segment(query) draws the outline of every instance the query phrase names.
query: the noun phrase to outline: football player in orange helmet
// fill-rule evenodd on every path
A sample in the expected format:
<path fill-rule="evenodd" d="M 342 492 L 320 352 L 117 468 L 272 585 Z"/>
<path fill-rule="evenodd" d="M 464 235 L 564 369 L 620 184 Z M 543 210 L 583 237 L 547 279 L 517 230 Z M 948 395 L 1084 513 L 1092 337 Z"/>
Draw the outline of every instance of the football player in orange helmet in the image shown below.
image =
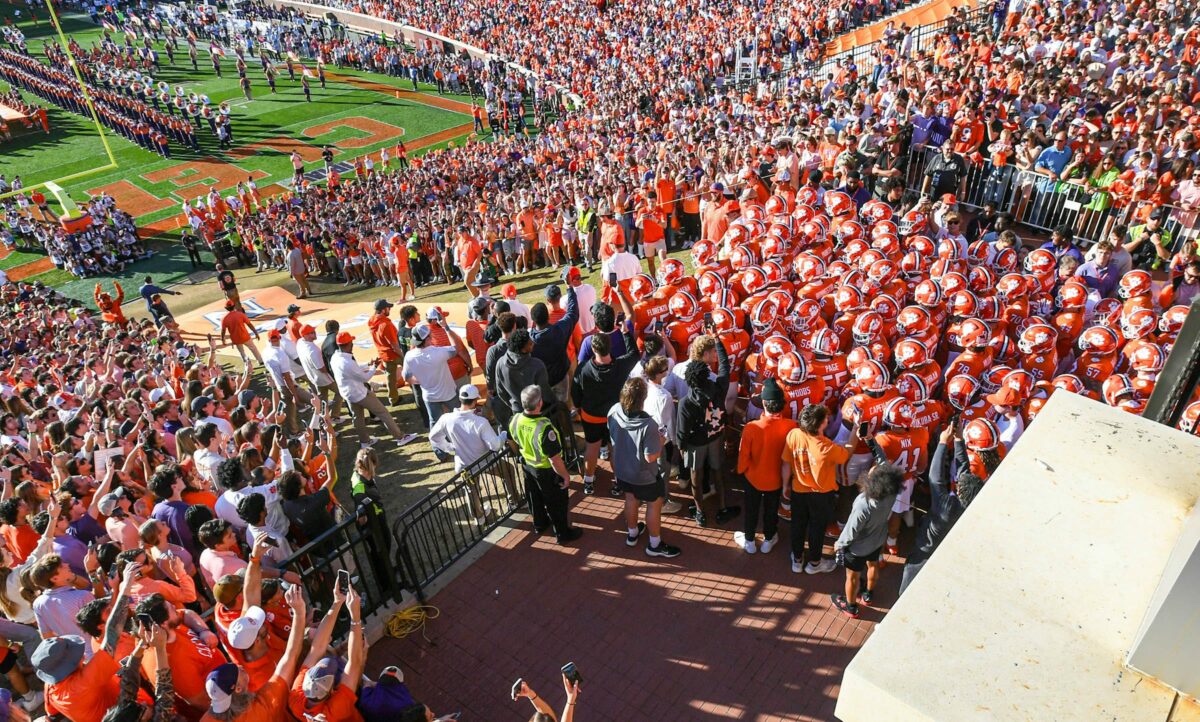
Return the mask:
<path fill-rule="evenodd" d="M 879 313 L 873 310 L 866 310 L 858 315 L 852 326 L 852 335 L 855 346 L 866 348 L 872 357 L 887 365 L 891 363 L 891 349 L 885 337 L 885 321 Z"/>
<path fill-rule="evenodd" d="M 726 409 L 731 408 L 732 400 L 736 397 L 741 384 L 747 358 L 751 350 L 751 336 L 742 328 L 737 326 L 734 314 L 722 308 L 711 311 L 714 333 L 726 350 L 731 362 L 731 371 L 729 389 L 726 400 Z"/>
<path fill-rule="evenodd" d="M 1006 449 L 1002 442 L 1000 433 L 993 421 L 986 418 L 977 418 L 967 423 L 963 429 L 963 440 L 966 447 L 970 471 L 985 482 L 998 466 L 1006 454 Z"/>
<path fill-rule="evenodd" d="M 945 384 L 944 395 L 951 407 L 957 411 L 964 422 L 979 418 L 988 418 L 993 412 L 991 404 L 986 401 L 981 395 L 982 385 L 978 378 L 965 374 L 960 374 L 952 376 L 948 376 Z"/>
<path fill-rule="evenodd" d="M 1057 351 L 1057 332 L 1052 326 L 1042 323 L 1035 323 L 1021 331 L 1017 344 L 1021 355 L 1018 360 L 1019 367 L 1031 373 L 1038 380 L 1047 380 L 1056 376 L 1059 362 Z"/>
<path fill-rule="evenodd" d="M 825 384 L 820 376 L 812 375 L 809 371 L 807 362 L 802 354 L 792 351 L 782 356 L 778 361 L 776 367 L 776 375 L 783 393 L 785 404 L 783 414 L 794 420 L 798 419 L 800 411 L 807 405 L 823 403 L 826 391 Z"/>
<path fill-rule="evenodd" d="M 1100 386 L 1115 370 L 1122 341 L 1117 331 L 1106 326 L 1097 325 L 1087 329 L 1081 334 L 1077 344 L 1081 352 L 1077 358 L 1072 373 L 1095 391 L 1099 390 Z"/>
<path fill-rule="evenodd" d="M 1153 343 L 1153 335 L 1159 323 L 1155 313 L 1151 310 L 1143 307 L 1134 307 L 1129 313 L 1122 313 L 1120 324 L 1121 333 L 1125 340 L 1119 361 L 1119 368 L 1123 370 L 1128 368 L 1134 355 L 1141 346 Z"/>
<path fill-rule="evenodd" d="M 828 407 L 833 408 L 834 399 L 839 395 L 850 379 L 846 354 L 841 352 L 837 336 L 830 328 L 822 328 L 812 334 L 807 345 L 813 355 L 809 365 L 809 374 L 822 379 L 825 385 L 826 392 L 823 401 Z"/>
<path fill-rule="evenodd" d="M 868 437 L 881 427 L 886 403 L 900 396 L 890 381 L 890 375 L 883 364 L 875 360 L 868 360 L 854 370 L 853 386 L 858 390 L 843 403 L 841 412 L 842 426 L 835 441 L 842 444 L 849 438 L 856 427 L 865 423 Z M 862 440 L 855 448 L 852 456 L 846 465 L 846 483 L 853 486 L 875 461 L 866 442 Z"/>
<path fill-rule="evenodd" d="M 1130 370 L 1133 374 L 1131 380 L 1138 396 L 1143 399 L 1148 399 L 1153 392 L 1158 375 L 1161 371 L 1165 361 L 1166 355 L 1157 344 L 1147 343 L 1140 346 L 1134 353 L 1130 359 Z"/>
<path fill-rule="evenodd" d="M 659 291 L 668 298 L 679 290 L 686 290 L 698 298 L 698 278 L 699 274 L 689 275 L 683 262 L 677 259 L 667 258 L 662 260 L 661 265 L 658 269 L 656 279 Z"/>
<path fill-rule="evenodd" d="M 670 321 L 666 327 L 666 333 L 675 353 L 675 358 L 687 358 L 687 353 L 692 341 L 701 331 L 703 327 L 703 316 L 699 302 L 689 292 L 681 291 L 671 298 L 669 303 Z"/>
<path fill-rule="evenodd" d="M 948 330 L 946 339 L 947 347 L 961 346 L 962 352 L 950 358 L 946 366 L 945 377 L 949 378 L 961 374 L 978 377 L 994 363 L 995 351 L 990 345 L 990 330 L 987 323 L 975 318 L 967 318 L 958 325 L 956 336 L 952 336 Z"/>
<path fill-rule="evenodd" d="M 911 338 L 904 338 L 898 342 L 893 351 L 895 365 L 899 372 L 906 372 L 920 378 L 926 391 L 926 396 L 936 393 L 943 377 L 942 372 L 942 367 L 933 359 L 929 350 L 921 341 Z"/>
<path fill-rule="evenodd" d="M 657 326 L 658 322 L 662 321 L 665 327 L 665 320 L 669 315 L 669 302 L 671 295 L 659 293 L 660 289 L 656 289 L 654 282 L 648 274 L 639 274 L 630 280 L 628 292 L 633 304 L 633 319 L 636 337 L 639 337 L 649 329 Z"/>
<path fill-rule="evenodd" d="M 1149 272 L 1141 269 L 1134 269 L 1125 273 L 1118 283 L 1117 295 L 1123 302 L 1122 308 L 1123 314 L 1127 314 L 1138 308 L 1147 309 L 1151 311 L 1155 311 L 1155 303 L 1153 297 L 1153 281 Z"/>
<path fill-rule="evenodd" d="M 1059 311 L 1051 317 L 1050 324 L 1058 333 L 1056 348 L 1059 359 L 1068 357 L 1074 348 L 1079 336 L 1085 328 L 1086 308 L 1089 293 L 1085 284 L 1072 279 L 1061 286 L 1056 299 Z"/>
<path fill-rule="evenodd" d="M 893 505 L 891 514 L 888 521 L 887 552 L 894 555 L 898 553 L 897 542 L 902 516 L 911 524 L 911 496 L 917 477 L 923 474 L 928 464 L 929 428 L 917 426 L 915 409 L 909 401 L 901 396 L 888 402 L 883 414 L 883 428 L 872 440 L 879 448 L 888 461 L 903 472 L 904 484 Z"/>
<path fill-rule="evenodd" d="M 909 372 L 902 372 L 896 377 L 895 385 L 899 394 L 910 401 L 914 409 L 916 426 L 932 429 L 940 427 L 945 420 L 950 417 L 951 410 L 948 404 L 944 401 L 930 397 L 930 393 L 923 380 L 918 376 Z"/>

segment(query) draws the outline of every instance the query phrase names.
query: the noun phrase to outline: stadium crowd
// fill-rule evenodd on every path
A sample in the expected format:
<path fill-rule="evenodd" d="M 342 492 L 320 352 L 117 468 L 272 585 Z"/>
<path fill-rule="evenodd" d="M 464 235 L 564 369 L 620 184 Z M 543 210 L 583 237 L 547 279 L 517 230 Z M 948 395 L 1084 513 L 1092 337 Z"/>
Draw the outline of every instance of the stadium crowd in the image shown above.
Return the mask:
<path fill-rule="evenodd" d="M 338 513 L 329 494 L 338 402 L 349 405 L 360 435 L 353 494 L 371 503 L 377 459 L 363 430 L 369 412 L 400 432 L 364 381 L 382 369 L 391 404 L 410 386 L 438 451 L 465 467 L 511 439 L 518 448 L 534 528 L 570 545 L 581 533 L 570 523 L 569 485 L 625 499 L 626 543 L 658 558 L 684 553 L 663 538 L 661 514 L 685 512 L 700 526 L 736 524 L 732 540 L 747 553 L 770 553 L 788 523 L 791 570 L 815 575 L 846 567 L 845 589 L 830 601 L 851 617 L 875 600 L 883 556 L 899 554 L 900 527 L 920 523 L 904 574 L 907 583 L 1053 393 L 1080 393 L 1140 413 L 1200 285 L 1200 263 L 1190 231 L 1198 200 L 1194 10 L 1183 6 L 1012 3 L 986 23 L 953 23 L 931 48 L 914 49 L 900 32 L 883 43 L 869 77 L 843 63 L 815 78 L 816 58 L 770 25 L 781 8 L 673 5 L 572 3 L 558 11 L 499 0 L 474 17 L 420 2 L 406 21 L 487 46 L 586 97 L 586 110 L 561 116 L 537 133 L 450 148 L 394 165 L 390 154 L 350 178 L 201 210 L 258 258 L 283 262 L 300 284 L 310 272 L 399 289 L 402 303 L 421 282 L 460 282 L 472 298 L 463 341 L 438 309 L 378 301 L 369 328 L 380 362 L 364 368 L 349 355 L 355 338 L 332 328 L 321 347 L 297 308 L 269 330 L 261 353 L 234 294 L 223 324 L 232 342 L 258 356 L 271 388 L 269 401 L 248 386 L 255 364 L 232 376 L 169 326 L 126 319 L 117 300 L 98 292 L 99 319 L 38 287 L 9 285 L 0 349 L 9 359 L 0 476 L 7 475 L 0 511 L 8 583 L 0 597 L 16 716 L 44 703 L 23 677 L 31 666 L 45 686 L 45 708 L 75 722 L 171 716 L 224 720 L 315 716 L 331 719 L 433 719 L 392 670 L 360 687 L 365 647 L 354 593 L 340 593 L 329 616 L 309 621 L 303 597 L 279 563 Z M 1071 182 L 1090 188 L 1105 236 L 1087 248 L 1075 242 L 1078 218 L 1061 213 L 1044 244 L 1018 235 L 1022 204 L 1041 205 Z M 798 56 L 790 75 L 743 90 L 726 81 L 745 28 L 758 28 L 776 63 Z M 803 44 L 817 22 L 833 33 L 849 3 L 823 15 L 802 2 L 781 17 Z M 562 270 L 531 308 L 501 276 L 543 266 Z M 978 214 L 960 208 L 972 167 L 996 192 Z M 352 621 L 344 662 L 327 648 L 334 622 L 344 606 Z M 481 415 L 474 371 L 482 369 L 498 433 Z M 1179 425 L 1200 434 L 1200 401 L 1192 402 Z M 585 282 L 577 266 L 601 264 L 600 289 Z M 930 513 L 916 519 L 913 494 L 930 496 Z M 611 461 L 612 484 L 597 484 L 599 459 Z M 691 263 L 663 254 L 686 244 Z M 195 613 L 213 608 L 211 628 Z M 300 648 L 312 621 L 310 652 Z"/>

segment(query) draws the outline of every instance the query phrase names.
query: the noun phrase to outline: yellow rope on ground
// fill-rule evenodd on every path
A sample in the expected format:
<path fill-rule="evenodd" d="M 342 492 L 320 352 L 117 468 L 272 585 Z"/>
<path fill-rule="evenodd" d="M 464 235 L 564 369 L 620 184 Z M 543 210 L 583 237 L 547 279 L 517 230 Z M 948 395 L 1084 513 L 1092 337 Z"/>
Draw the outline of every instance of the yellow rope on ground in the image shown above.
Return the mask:
<path fill-rule="evenodd" d="M 420 630 L 424 639 L 428 642 L 432 643 L 425 630 L 427 621 L 438 618 L 441 611 L 436 607 L 429 605 L 416 605 L 396 612 L 387 621 L 385 627 L 385 634 L 390 637 L 403 639 L 415 631 Z"/>

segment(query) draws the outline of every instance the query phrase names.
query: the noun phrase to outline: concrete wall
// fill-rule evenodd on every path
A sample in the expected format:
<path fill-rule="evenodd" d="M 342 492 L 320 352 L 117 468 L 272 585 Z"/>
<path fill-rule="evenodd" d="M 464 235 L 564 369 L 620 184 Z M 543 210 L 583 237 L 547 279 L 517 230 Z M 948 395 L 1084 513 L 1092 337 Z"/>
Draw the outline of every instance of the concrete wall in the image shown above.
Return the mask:
<path fill-rule="evenodd" d="M 1061 390 L 1054 395 L 916 579 L 875 630 L 845 672 L 835 714 L 844 722 L 974 721 L 1161 722 L 1195 705 L 1160 683 L 1130 670 L 1124 663 L 1200 491 L 1200 439 Z"/>

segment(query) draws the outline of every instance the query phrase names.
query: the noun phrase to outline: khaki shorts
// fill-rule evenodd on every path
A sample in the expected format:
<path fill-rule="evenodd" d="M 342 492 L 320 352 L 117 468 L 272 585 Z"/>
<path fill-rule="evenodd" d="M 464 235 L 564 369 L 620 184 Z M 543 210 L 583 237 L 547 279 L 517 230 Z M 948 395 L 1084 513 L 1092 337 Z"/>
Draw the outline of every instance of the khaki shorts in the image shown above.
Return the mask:
<path fill-rule="evenodd" d="M 665 241 L 661 240 L 653 243 L 642 243 L 642 257 L 647 258 L 656 257 L 660 251 L 666 251 Z"/>

